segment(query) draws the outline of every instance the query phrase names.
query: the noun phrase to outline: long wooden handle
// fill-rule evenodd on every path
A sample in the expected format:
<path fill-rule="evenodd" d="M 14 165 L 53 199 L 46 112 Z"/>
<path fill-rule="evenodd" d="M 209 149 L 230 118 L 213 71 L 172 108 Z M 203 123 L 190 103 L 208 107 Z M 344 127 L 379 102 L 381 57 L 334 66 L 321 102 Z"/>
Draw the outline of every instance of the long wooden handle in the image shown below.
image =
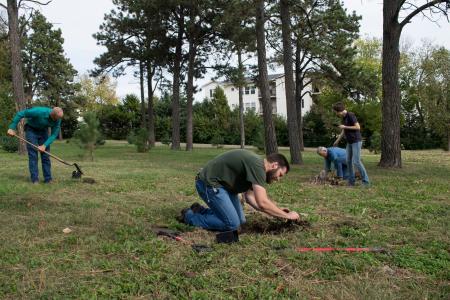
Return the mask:
<path fill-rule="evenodd" d="M 386 250 L 382 248 L 358 248 L 353 247 L 343 248 L 323 247 L 315 247 L 313 248 L 297 248 L 297 252 L 331 252 L 335 251 L 354 252 L 382 252 L 380 253 L 386 252 Z"/>
<path fill-rule="evenodd" d="M 64 164 L 69 165 L 67 166 L 71 166 L 73 165 L 63 160 L 55 155 L 51 154 L 51 153 L 46 151 L 42 151 L 44 153 Z M 16 134 L 17 135 L 13 135 L 20 140 L 25 142 L 35 148 L 36 150 L 41 151 L 38 147 L 38 146 L 35 145 L 27 140 Z"/>

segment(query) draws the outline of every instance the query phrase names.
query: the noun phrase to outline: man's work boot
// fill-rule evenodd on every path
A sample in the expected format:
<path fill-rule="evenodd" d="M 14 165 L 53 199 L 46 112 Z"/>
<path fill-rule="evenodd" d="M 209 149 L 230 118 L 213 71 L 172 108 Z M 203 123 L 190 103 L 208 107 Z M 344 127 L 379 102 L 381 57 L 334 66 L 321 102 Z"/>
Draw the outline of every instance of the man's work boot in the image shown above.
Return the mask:
<path fill-rule="evenodd" d="M 176 220 L 181 223 L 187 224 L 185 220 L 185 216 L 187 212 L 190 208 L 186 207 L 188 208 L 184 208 L 180 211 L 180 215 L 176 217 Z"/>
<path fill-rule="evenodd" d="M 190 208 L 193 212 L 194 213 L 200 213 L 205 209 L 206 209 L 205 207 L 196 202 L 192 204 Z"/>

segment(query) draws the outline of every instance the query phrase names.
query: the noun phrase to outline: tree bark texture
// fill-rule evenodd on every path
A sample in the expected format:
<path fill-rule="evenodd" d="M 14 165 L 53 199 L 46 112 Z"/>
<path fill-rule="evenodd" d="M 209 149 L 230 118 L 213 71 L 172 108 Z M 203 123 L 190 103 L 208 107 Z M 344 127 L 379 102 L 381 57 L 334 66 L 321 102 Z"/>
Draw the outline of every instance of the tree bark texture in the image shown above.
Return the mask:
<path fill-rule="evenodd" d="M 26 100 L 24 96 L 23 77 L 22 67 L 21 50 L 19 29 L 18 10 L 17 0 L 7 0 L 7 7 L 9 31 L 9 38 L 11 57 L 12 79 L 13 91 L 13 95 L 16 105 L 16 112 L 26 109 Z M 22 155 L 26 154 L 26 144 L 20 140 L 18 153 Z M 24 137 L 24 133 L 23 122 L 20 122 L 18 126 L 18 132 L 19 136 Z"/>
<path fill-rule="evenodd" d="M 297 46 L 295 62 L 295 75 L 296 73 L 295 80 L 295 97 L 296 107 L 297 115 L 296 113 L 297 120 L 298 132 L 299 146 L 301 151 L 304 151 L 303 128 L 302 105 L 303 99 L 302 95 L 303 89 L 303 77 L 301 73 L 301 57 L 300 48 L 301 47 Z"/>
<path fill-rule="evenodd" d="M 140 62 L 139 65 L 140 85 L 140 90 L 141 110 L 141 128 L 146 128 L 146 116 L 145 101 L 144 82 L 144 66 L 143 62 Z"/>
<path fill-rule="evenodd" d="M 150 62 L 147 62 L 147 78 L 148 110 L 147 109 L 148 117 L 148 140 L 150 147 L 154 147 L 155 145 L 155 116 L 154 112 L 153 93 L 153 85 L 152 83 L 154 72 L 152 69 Z"/>
<path fill-rule="evenodd" d="M 180 10 L 180 14 L 178 17 L 178 26 L 177 41 L 175 55 L 173 77 L 173 84 L 172 107 L 172 139 L 171 150 L 180 150 L 180 81 L 182 58 L 182 51 L 184 31 L 184 15 Z"/>
<path fill-rule="evenodd" d="M 240 137 L 240 148 L 243 149 L 245 148 L 245 133 L 244 114 L 243 93 L 243 89 L 242 84 L 239 84 L 238 88 L 239 98 L 239 115 Z M 238 66 L 239 78 L 243 78 L 244 77 L 243 72 L 242 53 L 241 49 L 238 49 L 237 53 L 238 59 Z"/>
<path fill-rule="evenodd" d="M 289 0 L 280 0 L 280 10 L 282 26 L 283 59 L 285 78 L 285 88 L 287 112 L 288 134 L 290 148 L 291 162 L 293 164 L 302 164 L 302 159 L 298 135 L 297 113 L 294 93 L 293 60 L 292 44 L 290 23 Z"/>
<path fill-rule="evenodd" d="M 401 157 L 400 126 L 400 113 L 401 103 L 399 83 L 399 61 L 400 57 L 399 46 L 399 41 L 402 29 L 398 21 L 398 1 L 384 0 L 383 11 L 383 32 L 382 77 L 382 128 L 381 151 L 381 158 L 378 166 L 392 168 L 401 168 L 402 164 Z"/>
<path fill-rule="evenodd" d="M 256 0 L 256 29 L 257 45 L 258 67 L 258 84 L 260 89 L 263 112 L 263 116 L 265 135 L 265 149 L 266 155 L 278 152 L 277 142 L 276 138 L 275 129 L 272 116 L 272 105 L 270 97 L 267 64 L 265 40 L 265 29 L 264 27 L 265 23 L 264 0 Z"/>
<path fill-rule="evenodd" d="M 450 127 L 448 127 L 447 130 L 447 147 L 446 151 L 449 152 L 450 150 Z"/>
<path fill-rule="evenodd" d="M 196 46 L 191 38 L 189 42 L 188 65 L 187 91 L 187 105 L 186 112 L 187 116 L 186 141 L 186 151 L 193 151 L 193 107 L 194 75 L 195 62 L 196 52 Z"/>

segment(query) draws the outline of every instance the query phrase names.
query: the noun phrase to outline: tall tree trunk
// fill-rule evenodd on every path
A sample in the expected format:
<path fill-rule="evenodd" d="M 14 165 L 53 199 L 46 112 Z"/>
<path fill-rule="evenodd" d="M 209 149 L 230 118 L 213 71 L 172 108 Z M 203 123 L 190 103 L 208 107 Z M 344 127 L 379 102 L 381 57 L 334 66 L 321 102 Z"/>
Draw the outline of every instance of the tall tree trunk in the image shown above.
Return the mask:
<path fill-rule="evenodd" d="M 383 32 L 382 77 L 382 127 L 381 150 L 381 158 L 379 164 L 382 167 L 388 167 L 401 168 L 402 164 L 401 157 L 400 128 L 400 91 L 398 78 L 400 53 L 399 50 L 399 41 L 401 33 L 401 27 L 397 20 L 398 8 L 398 1 L 384 0 L 383 11 Z"/>
<path fill-rule="evenodd" d="M 60 98 L 59 96 L 55 96 L 56 100 L 56 105 L 54 106 L 58 107 L 61 107 L 61 103 Z M 62 128 L 60 128 L 58 136 L 58 140 L 62 141 L 63 139 Z"/>
<path fill-rule="evenodd" d="M 303 128 L 302 106 L 303 100 L 302 94 L 303 90 L 303 75 L 301 72 L 302 67 L 301 64 L 301 50 L 299 45 L 297 43 L 296 51 L 295 66 L 295 97 L 296 107 L 297 115 L 296 113 L 298 130 L 299 146 L 301 151 L 304 151 Z"/>
<path fill-rule="evenodd" d="M 192 109 L 193 101 L 193 94 L 194 88 L 193 84 L 194 76 L 195 61 L 196 51 L 196 46 L 193 41 L 192 36 L 189 41 L 188 65 L 187 89 L 187 105 L 186 110 L 187 117 L 186 140 L 186 151 L 193 151 L 193 113 Z"/>
<path fill-rule="evenodd" d="M 175 56 L 174 64 L 173 81 L 172 109 L 172 139 L 171 150 L 180 150 L 180 80 L 182 57 L 182 51 L 184 31 L 184 15 L 182 11 L 180 11 L 180 15 L 178 21 L 178 29 L 176 49 Z"/>
<path fill-rule="evenodd" d="M 238 62 L 238 68 L 239 76 L 238 74 L 240 81 L 238 86 L 239 100 L 239 114 L 240 136 L 240 148 L 243 149 L 245 148 L 245 133 L 244 114 L 243 93 L 243 88 L 241 80 L 244 78 L 244 74 L 242 59 L 242 51 L 240 48 L 237 50 Z"/>
<path fill-rule="evenodd" d="M 24 76 L 24 94 L 25 100 L 27 104 L 27 107 L 31 107 L 33 96 L 33 85 L 32 72 L 33 72 L 32 68 L 31 63 L 27 65 L 22 66 L 26 69 Z M 31 60 L 31 56 L 32 58 L 34 52 L 30 51 L 28 59 Z"/>
<path fill-rule="evenodd" d="M 141 128 L 146 128 L 146 116 L 145 101 L 144 82 L 144 66 L 143 62 L 140 62 L 139 65 L 140 84 L 140 88 L 141 108 Z"/>
<path fill-rule="evenodd" d="M 265 135 L 265 149 L 266 155 L 278 152 L 277 142 L 276 138 L 275 129 L 272 117 L 272 105 L 270 95 L 268 77 L 265 38 L 265 29 L 264 27 L 265 23 L 264 0 L 256 0 L 256 32 L 257 44 L 258 66 L 258 82 L 261 93 L 261 99 L 263 111 L 263 116 Z"/>
<path fill-rule="evenodd" d="M 446 151 L 449 152 L 450 150 L 450 127 L 447 127 L 447 147 Z"/>
<path fill-rule="evenodd" d="M 302 159 L 298 135 L 297 113 L 295 100 L 294 89 L 292 44 L 290 23 L 289 0 L 280 0 L 280 10 L 282 26 L 283 57 L 285 77 L 285 88 L 287 111 L 288 135 L 290 148 L 291 160 L 291 164 L 302 164 Z"/>
<path fill-rule="evenodd" d="M 8 0 L 7 3 L 8 20 L 9 30 L 9 38 L 11 57 L 12 78 L 13 90 L 13 95 L 16 105 L 16 112 L 26 109 L 26 100 L 24 96 L 23 78 L 21 54 L 21 50 L 19 30 L 18 13 L 17 0 Z M 22 155 L 26 154 L 26 144 L 20 140 L 18 153 Z M 18 132 L 19 136 L 24 137 L 24 133 L 23 122 L 20 122 L 18 126 Z"/>
<path fill-rule="evenodd" d="M 153 71 L 150 62 L 147 62 L 147 73 L 148 105 L 148 136 L 148 140 L 150 147 L 154 147 L 155 145 L 155 118 L 153 102 L 153 87 L 152 82 L 154 74 L 154 69 Z"/>

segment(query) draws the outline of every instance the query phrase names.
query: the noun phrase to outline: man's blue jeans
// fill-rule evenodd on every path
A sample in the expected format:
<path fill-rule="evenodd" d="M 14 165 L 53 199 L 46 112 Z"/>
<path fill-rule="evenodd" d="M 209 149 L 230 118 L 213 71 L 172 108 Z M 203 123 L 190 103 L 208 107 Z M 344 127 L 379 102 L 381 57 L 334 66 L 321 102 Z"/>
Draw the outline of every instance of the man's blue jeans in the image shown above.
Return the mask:
<path fill-rule="evenodd" d="M 201 180 L 196 180 L 196 188 L 199 195 L 209 207 L 195 214 L 192 210 L 188 210 L 185 215 L 185 220 L 188 224 L 210 230 L 224 231 L 235 230 L 239 228 L 241 224 L 246 222 L 243 210 L 237 194 L 230 193 L 225 189 L 221 187 L 216 188 L 208 186 Z"/>
<path fill-rule="evenodd" d="M 29 161 L 29 168 L 31 180 L 33 182 L 39 182 L 38 157 L 38 151 L 33 147 L 27 144 L 27 149 Z M 25 133 L 27 140 L 37 146 L 41 145 L 47 140 L 48 136 L 47 129 L 43 130 L 37 130 L 27 127 Z M 51 171 L 51 163 L 49 155 L 41 152 L 41 158 L 42 166 L 44 177 L 44 181 L 48 182 L 52 180 Z M 50 151 L 50 146 L 46 146 L 46 151 Z"/>
<path fill-rule="evenodd" d="M 354 166 L 358 169 L 361 175 L 363 184 L 367 185 L 370 184 L 368 176 L 364 166 L 361 161 L 361 152 L 362 142 L 360 141 L 361 142 L 356 142 L 351 144 L 347 144 L 346 150 L 347 152 L 347 164 L 349 176 L 348 181 L 349 179 L 349 184 L 354 185 L 355 181 L 355 175 L 353 167 Z"/>
<path fill-rule="evenodd" d="M 342 168 L 343 178 L 344 180 L 348 180 L 349 178 L 349 171 L 346 164 L 342 164 Z"/>

